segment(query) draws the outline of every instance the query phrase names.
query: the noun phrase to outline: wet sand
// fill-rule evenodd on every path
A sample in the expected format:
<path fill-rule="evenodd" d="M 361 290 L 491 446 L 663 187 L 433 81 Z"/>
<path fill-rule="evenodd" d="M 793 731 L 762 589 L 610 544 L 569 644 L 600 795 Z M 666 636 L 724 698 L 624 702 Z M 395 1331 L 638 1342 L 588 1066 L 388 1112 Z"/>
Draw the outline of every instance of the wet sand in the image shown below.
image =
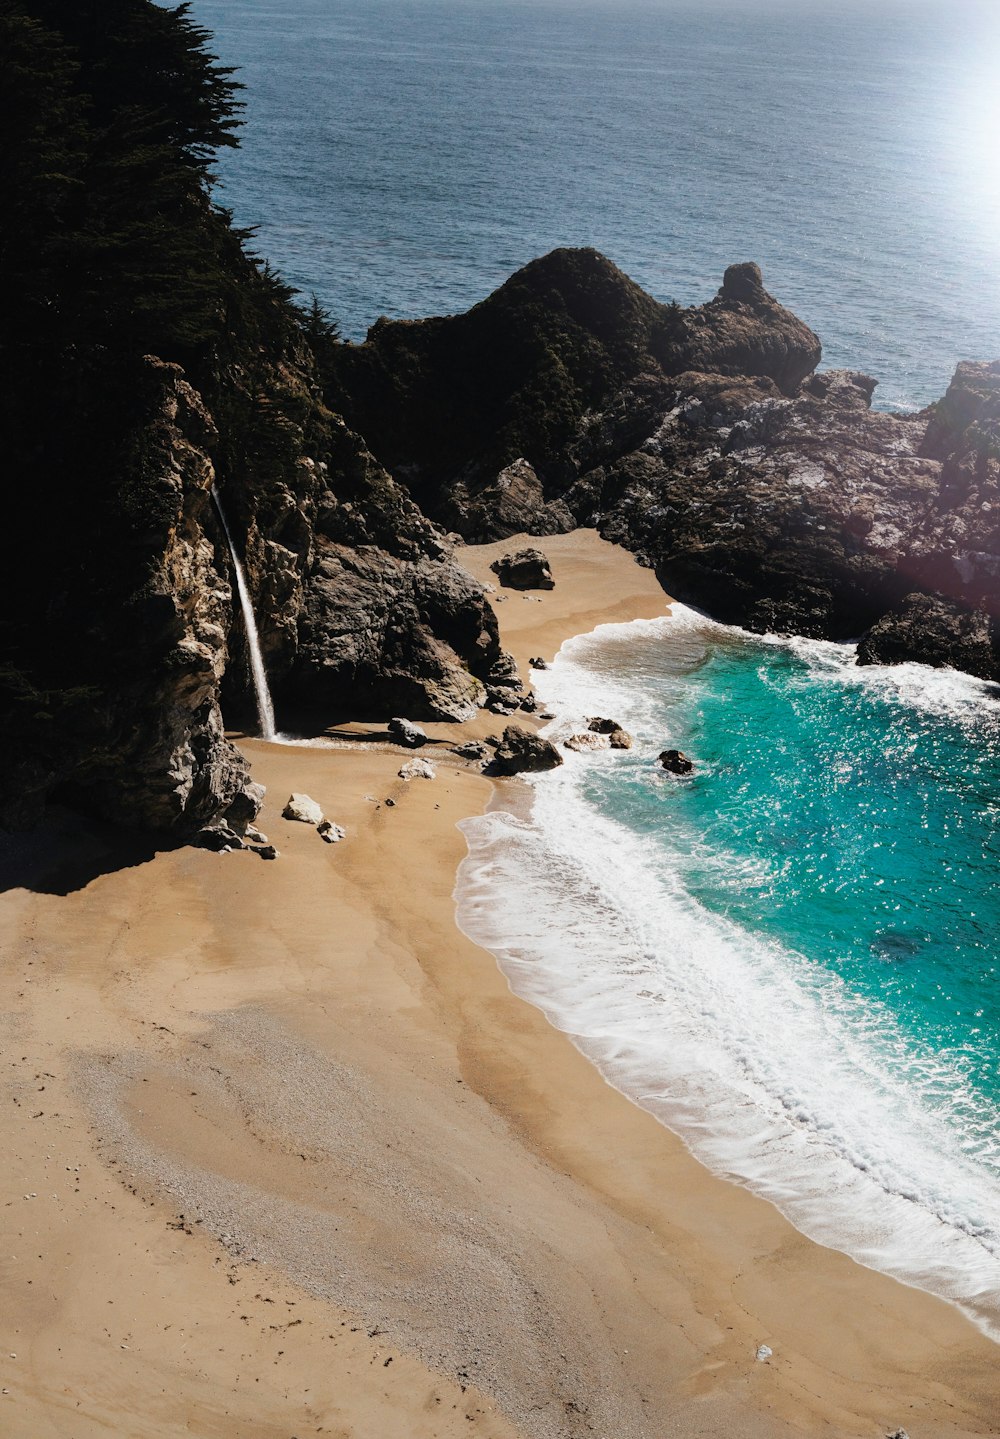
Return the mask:
<path fill-rule="evenodd" d="M 12 1436 L 364 1436 L 712 1436 L 883 1435 L 904 1427 L 913 1439 L 1000 1431 L 1000 1351 L 953 1308 L 807 1241 L 767 1203 L 709 1175 L 670 1133 L 612 1089 L 540 1013 L 511 995 L 493 960 L 455 928 L 452 889 L 465 844 L 455 823 L 487 805 L 495 786 L 435 743 L 436 780 L 400 780 L 405 753 L 380 745 L 311 749 L 242 742 L 269 794 L 260 824 L 282 855 L 277 861 L 184 849 L 121 861 L 64 894 L 45 891 L 55 849 L 37 845 L 35 881 L 0 895 L 6 955 L 2 984 L 4 1142 L 0 1430 Z M 666 602 L 651 574 L 589 532 L 540 541 L 554 563 L 554 592 L 493 595 L 505 640 L 521 664 L 600 622 L 663 614 Z M 337 846 L 279 814 L 291 790 L 308 792 L 348 834 Z M 76 822 L 61 843 L 99 869 L 101 839 Z M 427 726 L 435 740 L 499 731 L 505 721 L 483 714 L 468 726 Z M 461 552 L 480 578 L 508 543 Z"/>

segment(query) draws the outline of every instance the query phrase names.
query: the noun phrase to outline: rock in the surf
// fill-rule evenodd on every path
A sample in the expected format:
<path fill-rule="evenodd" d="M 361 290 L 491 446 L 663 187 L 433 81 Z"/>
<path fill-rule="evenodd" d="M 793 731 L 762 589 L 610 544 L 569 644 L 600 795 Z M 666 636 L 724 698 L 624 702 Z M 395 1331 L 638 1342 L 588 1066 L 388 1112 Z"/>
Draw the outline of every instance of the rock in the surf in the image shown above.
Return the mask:
<path fill-rule="evenodd" d="M 676 775 L 690 775 L 694 769 L 693 761 L 683 752 L 676 749 L 668 749 L 661 752 L 657 758 L 663 770 Z"/>
<path fill-rule="evenodd" d="M 552 743 L 533 732 L 516 725 L 509 725 L 505 730 L 490 767 L 493 772 L 503 775 L 512 775 L 522 772 L 537 772 L 557 767 L 563 763 L 563 757 Z"/>
<path fill-rule="evenodd" d="M 598 734 L 608 736 L 611 748 L 616 749 L 630 749 L 632 745 L 632 737 L 616 720 L 600 717 L 591 717 L 588 721 L 588 729 Z"/>
<path fill-rule="evenodd" d="M 563 741 L 564 747 L 577 752 L 589 752 L 610 749 L 610 735 L 603 733 L 597 733 L 590 730 L 573 734 Z"/>
<path fill-rule="evenodd" d="M 862 636 L 857 649 L 857 664 L 862 665 L 894 664 L 913 660 L 932 666 L 957 668 L 982 678 L 993 678 L 997 668 L 997 654 L 1000 649 L 1000 624 L 982 609 L 968 609 L 947 598 L 912 592 L 894 609 L 884 615 Z"/>

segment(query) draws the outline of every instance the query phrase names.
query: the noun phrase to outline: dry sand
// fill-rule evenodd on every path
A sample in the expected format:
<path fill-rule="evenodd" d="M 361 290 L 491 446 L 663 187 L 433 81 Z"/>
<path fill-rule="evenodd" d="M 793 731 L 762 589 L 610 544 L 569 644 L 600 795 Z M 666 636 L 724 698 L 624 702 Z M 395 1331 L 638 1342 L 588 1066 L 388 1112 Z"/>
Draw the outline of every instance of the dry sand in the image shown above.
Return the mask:
<path fill-rule="evenodd" d="M 1000 1431 L 1000 1351 L 954 1309 L 805 1240 L 768 1204 L 706 1173 L 671 1134 L 609 1087 L 567 1040 L 509 991 L 493 960 L 456 930 L 451 889 L 465 845 L 455 823 L 490 801 L 490 782 L 439 749 L 435 781 L 397 779 L 402 754 L 377 746 L 322 750 L 244 743 L 269 793 L 261 824 L 282 853 L 279 861 L 185 850 L 95 863 L 100 839 L 76 826 L 57 845 L 94 868 L 88 882 L 52 867 L 56 836 L 32 842 L 33 881 L 0 895 L 7 962 L 2 981 L 4 1143 L 0 1432 L 15 1439 L 94 1435 L 397 1439 L 437 1436 L 880 1436 L 904 1426 L 913 1439 Z M 506 643 L 522 663 L 601 621 L 662 613 L 666 603 L 651 575 L 588 532 L 544 541 L 558 580 L 551 594 L 494 596 Z M 309 792 L 349 833 L 338 846 L 279 816 L 291 790 Z M 464 552 L 479 576 L 506 543 Z M 485 715 L 468 729 L 500 728 Z M 456 727 L 428 726 L 442 740 Z"/>

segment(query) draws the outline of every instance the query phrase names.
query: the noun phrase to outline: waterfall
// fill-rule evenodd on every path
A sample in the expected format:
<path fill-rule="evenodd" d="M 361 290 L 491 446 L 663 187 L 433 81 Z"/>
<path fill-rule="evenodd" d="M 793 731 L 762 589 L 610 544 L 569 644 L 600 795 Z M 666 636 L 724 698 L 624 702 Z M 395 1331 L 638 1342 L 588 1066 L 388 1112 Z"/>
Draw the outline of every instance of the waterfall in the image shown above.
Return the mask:
<path fill-rule="evenodd" d="M 234 545 L 218 493 L 213 485 L 212 495 L 225 535 L 233 563 L 249 649 L 260 732 L 264 739 L 274 739 L 276 735 L 275 718 L 256 622 L 243 568 Z"/>

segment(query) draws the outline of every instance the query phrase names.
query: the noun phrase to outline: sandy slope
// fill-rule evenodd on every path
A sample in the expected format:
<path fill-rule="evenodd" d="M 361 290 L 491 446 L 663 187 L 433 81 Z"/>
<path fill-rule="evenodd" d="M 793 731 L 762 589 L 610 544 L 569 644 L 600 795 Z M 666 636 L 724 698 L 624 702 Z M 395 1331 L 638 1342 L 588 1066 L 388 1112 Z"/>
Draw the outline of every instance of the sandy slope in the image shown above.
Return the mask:
<path fill-rule="evenodd" d="M 954 1310 L 804 1240 L 769 1205 L 709 1176 L 670 1134 L 612 1090 L 538 1012 L 511 996 L 493 961 L 455 929 L 451 893 L 464 843 L 454 824 L 489 801 L 491 784 L 439 748 L 437 780 L 405 783 L 395 776 L 403 755 L 380 745 L 311 750 L 246 742 L 256 775 L 270 787 L 262 824 L 282 853 L 277 862 L 181 849 L 112 869 L 63 894 L 47 893 L 42 845 L 33 888 L 10 888 L 0 898 L 7 961 L 2 981 L 4 1143 L 0 1432 L 14 1436 L 360 1436 L 365 1439 L 447 1436 L 881 1435 L 904 1425 L 913 1439 L 1000 1430 L 1000 1353 Z M 558 581 L 551 594 L 495 598 L 506 641 L 522 663 L 603 620 L 662 613 L 665 602 L 650 574 L 587 532 L 545 541 Z M 279 815 L 291 789 L 310 792 L 349 833 L 336 847 Z M 98 841 L 76 829 L 60 843 L 88 859 Z M 497 546 L 465 552 L 483 578 Z M 496 719 L 482 715 L 471 730 L 498 730 Z M 775 1352 L 766 1364 L 753 1357 L 765 1341 Z"/>

